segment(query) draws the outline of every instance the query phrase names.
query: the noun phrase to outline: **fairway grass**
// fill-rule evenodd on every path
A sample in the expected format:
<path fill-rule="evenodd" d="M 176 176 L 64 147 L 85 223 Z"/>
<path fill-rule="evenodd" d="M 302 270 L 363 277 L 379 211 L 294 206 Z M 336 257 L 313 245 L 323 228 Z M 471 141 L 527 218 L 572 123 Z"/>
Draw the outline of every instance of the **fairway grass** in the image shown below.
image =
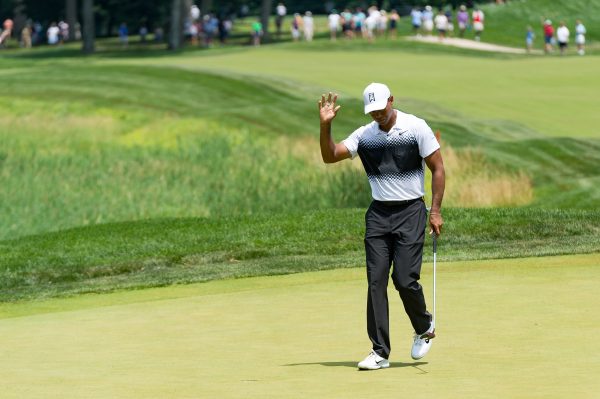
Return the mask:
<path fill-rule="evenodd" d="M 416 53 L 400 48 L 367 48 L 361 52 L 353 46 L 324 43 L 302 43 L 297 46 L 275 45 L 264 48 L 149 59 L 128 59 L 100 61 L 100 63 L 169 66 L 221 74 L 226 76 L 241 75 L 271 79 L 273 89 L 283 87 L 303 96 L 315 104 L 322 91 L 340 92 L 340 119 L 349 112 L 345 107 L 350 99 L 359 99 L 365 86 L 372 81 L 383 82 L 389 85 L 396 99 L 395 106 L 430 120 L 438 117 L 436 105 L 453 111 L 457 120 L 461 118 L 477 119 L 485 124 L 507 121 L 517 122 L 546 136 L 581 137 L 599 137 L 600 114 L 596 110 L 600 104 L 596 94 L 600 89 L 600 75 L 596 73 L 600 65 L 600 57 L 575 57 L 555 58 L 512 56 L 505 59 L 459 55 Z M 416 99 L 435 106 L 408 110 L 405 99 Z M 512 132 L 503 132 L 503 137 L 511 137 Z"/>
<path fill-rule="evenodd" d="M 594 337 L 600 332 L 598 254 L 448 263 L 438 262 L 438 335 L 429 356 L 417 362 L 410 360 L 411 330 L 396 293 L 390 289 L 392 348 L 390 369 L 373 372 L 357 372 L 356 363 L 368 353 L 370 345 L 365 330 L 365 275 L 361 268 L 281 276 L 217 281 L 208 283 L 58 299 L 48 301 L 0 305 L 1 372 L 0 389 L 3 399 L 84 397 L 89 398 L 362 398 L 374 395 L 432 398 L 597 398 L 600 357 L 600 343 Z M 424 265 L 422 282 L 430 299 L 431 264 Z"/>

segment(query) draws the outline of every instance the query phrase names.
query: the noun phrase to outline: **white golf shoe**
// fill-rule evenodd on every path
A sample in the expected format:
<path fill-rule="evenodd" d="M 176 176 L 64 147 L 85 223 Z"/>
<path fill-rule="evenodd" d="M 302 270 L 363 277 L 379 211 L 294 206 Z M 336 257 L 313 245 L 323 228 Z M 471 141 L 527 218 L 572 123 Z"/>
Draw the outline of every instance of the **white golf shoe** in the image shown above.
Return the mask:
<path fill-rule="evenodd" d="M 427 354 L 431 347 L 432 342 L 431 341 L 435 336 L 435 330 L 432 326 L 428 331 L 422 334 L 415 334 L 411 352 L 411 357 L 415 360 L 421 359 Z"/>
<path fill-rule="evenodd" d="M 361 370 L 375 370 L 383 368 L 389 368 L 389 361 L 379 355 L 372 350 L 365 359 L 358 363 L 358 368 Z"/>

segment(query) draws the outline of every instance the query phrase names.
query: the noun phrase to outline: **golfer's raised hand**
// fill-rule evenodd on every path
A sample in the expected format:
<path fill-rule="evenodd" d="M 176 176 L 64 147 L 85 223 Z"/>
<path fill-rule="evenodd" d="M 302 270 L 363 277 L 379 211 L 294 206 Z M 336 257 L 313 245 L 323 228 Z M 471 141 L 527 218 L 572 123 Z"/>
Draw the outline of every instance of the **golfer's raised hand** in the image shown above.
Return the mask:
<path fill-rule="evenodd" d="M 337 95 L 332 93 L 330 91 L 327 97 L 323 94 L 320 101 L 318 102 L 320 115 L 320 122 L 323 124 L 330 123 L 336 117 L 337 113 L 341 106 L 337 105 L 336 107 Z"/>

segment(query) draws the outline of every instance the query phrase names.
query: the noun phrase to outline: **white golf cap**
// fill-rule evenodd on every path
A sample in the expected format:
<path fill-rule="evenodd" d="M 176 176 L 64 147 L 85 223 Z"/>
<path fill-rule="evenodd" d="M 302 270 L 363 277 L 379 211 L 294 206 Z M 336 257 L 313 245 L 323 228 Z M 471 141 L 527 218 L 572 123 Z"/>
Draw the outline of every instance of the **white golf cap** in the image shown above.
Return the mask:
<path fill-rule="evenodd" d="M 373 111 L 381 110 L 385 108 L 387 104 L 388 100 L 391 95 L 390 89 L 384 84 L 378 83 L 370 83 L 365 89 L 363 93 L 364 103 L 364 113 L 367 114 Z"/>

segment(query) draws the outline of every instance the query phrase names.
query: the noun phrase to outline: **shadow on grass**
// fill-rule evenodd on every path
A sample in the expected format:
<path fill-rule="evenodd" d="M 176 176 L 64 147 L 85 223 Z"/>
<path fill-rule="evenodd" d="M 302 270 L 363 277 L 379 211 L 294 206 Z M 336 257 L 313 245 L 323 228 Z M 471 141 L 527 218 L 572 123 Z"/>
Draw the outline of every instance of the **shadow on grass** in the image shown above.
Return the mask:
<path fill-rule="evenodd" d="M 283 366 L 301 366 L 316 365 L 320 365 L 328 367 L 344 367 L 357 368 L 357 361 L 342 361 L 338 362 L 318 362 L 296 363 L 286 364 Z M 419 366 L 428 364 L 428 362 L 415 362 L 411 363 L 395 362 L 390 362 L 390 368 L 414 367 L 418 369 L 418 365 Z"/>

